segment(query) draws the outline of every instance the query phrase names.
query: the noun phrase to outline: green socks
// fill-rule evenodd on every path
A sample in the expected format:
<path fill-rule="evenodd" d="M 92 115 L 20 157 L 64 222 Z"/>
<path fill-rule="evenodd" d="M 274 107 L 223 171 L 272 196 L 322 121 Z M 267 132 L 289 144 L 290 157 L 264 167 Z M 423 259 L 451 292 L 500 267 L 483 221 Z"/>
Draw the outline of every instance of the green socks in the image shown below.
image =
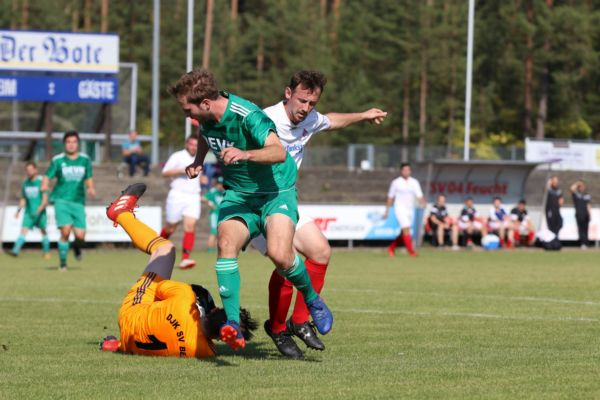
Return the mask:
<path fill-rule="evenodd" d="M 48 253 L 50 250 L 50 244 L 49 239 L 47 235 L 43 236 L 42 237 L 42 247 L 43 253 Z"/>
<path fill-rule="evenodd" d="M 240 291 L 241 281 L 237 263 L 237 258 L 218 258 L 215 266 L 217 277 L 217 281 L 219 288 L 219 292 L 223 305 L 228 320 L 234 321 L 239 324 L 240 320 Z"/>
<path fill-rule="evenodd" d="M 24 244 L 26 239 L 25 240 L 25 235 L 21 234 L 20 234 L 17 239 L 13 246 L 12 253 L 17 254 L 21 251 L 20 250 Z"/>
<path fill-rule="evenodd" d="M 60 241 L 59 239 L 58 244 L 58 248 L 60 263 L 61 267 L 66 265 L 67 256 L 69 248 L 69 242 L 67 241 Z"/>
<path fill-rule="evenodd" d="M 279 273 L 290 281 L 298 291 L 300 291 L 304 297 L 306 303 L 308 303 L 315 299 L 318 295 L 316 291 L 314 290 L 312 285 L 304 263 L 300 257 L 296 255 L 292 266 L 286 270 L 278 269 Z"/>

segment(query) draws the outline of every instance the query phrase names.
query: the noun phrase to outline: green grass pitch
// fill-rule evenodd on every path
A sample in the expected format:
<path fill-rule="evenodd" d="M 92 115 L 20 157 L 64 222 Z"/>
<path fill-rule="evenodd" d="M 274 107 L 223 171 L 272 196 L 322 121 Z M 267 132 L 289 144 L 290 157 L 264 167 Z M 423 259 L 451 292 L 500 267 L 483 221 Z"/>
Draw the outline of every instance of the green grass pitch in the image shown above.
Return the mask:
<path fill-rule="evenodd" d="M 107 334 L 118 334 L 117 313 L 120 301 L 142 271 L 147 256 L 134 250 L 89 250 L 81 262 L 70 261 L 71 270 L 61 274 L 36 251 L 26 251 L 16 260 L 0 254 L 0 399 L 118 398 L 143 399 L 281 399 L 468 398 L 503 399 L 526 398 L 600 398 L 600 267 L 597 252 L 569 250 L 554 254 L 537 251 L 481 252 L 452 252 L 424 250 L 416 260 L 400 255 L 392 260 L 382 250 L 335 251 L 323 294 L 336 316 L 333 331 L 323 338 L 327 348 L 324 352 L 308 352 L 304 360 L 294 361 L 281 358 L 261 326 L 267 314 L 267 284 L 272 266 L 254 251 L 241 255 L 242 301 L 262 323 L 256 339 L 236 354 L 219 343 L 220 356 L 214 360 L 167 359 L 100 353 L 97 342 Z M 216 295 L 213 254 L 195 253 L 199 266 L 189 271 L 175 271 L 173 279 L 204 284 Z"/>

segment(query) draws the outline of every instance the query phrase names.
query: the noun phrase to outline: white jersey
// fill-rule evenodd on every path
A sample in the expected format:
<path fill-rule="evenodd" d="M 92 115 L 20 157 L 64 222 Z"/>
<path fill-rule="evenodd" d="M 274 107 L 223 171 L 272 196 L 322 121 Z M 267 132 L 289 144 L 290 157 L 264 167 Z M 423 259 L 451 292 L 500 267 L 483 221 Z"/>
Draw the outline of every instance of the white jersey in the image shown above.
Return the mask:
<path fill-rule="evenodd" d="M 329 118 L 313 109 L 302 122 L 296 125 L 291 122 L 286 112 L 283 100 L 275 105 L 265 108 L 264 111 L 271 120 L 275 123 L 278 135 L 282 143 L 295 162 L 299 169 L 304 155 L 304 148 L 312 135 L 320 131 L 329 129 L 331 124 Z"/>
<path fill-rule="evenodd" d="M 192 194 L 196 194 L 200 193 L 200 182 L 199 177 L 190 180 L 185 173 L 184 174 L 178 175 L 171 178 L 171 185 L 170 183 L 171 190 Z M 170 170 L 177 169 L 183 169 L 194 162 L 195 156 L 192 156 L 186 149 L 176 152 L 171 155 L 162 170 L 163 173 Z"/>
<path fill-rule="evenodd" d="M 418 198 L 422 198 L 423 194 L 419 182 L 415 179 L 411 177 L 407 179 L 402 177 L 398 177 L 391 182 L 388 194 L 388 198 L 394 198 L 394 209 L 408 209 L 412 210 L 415 206 L 416 200 Z"/>

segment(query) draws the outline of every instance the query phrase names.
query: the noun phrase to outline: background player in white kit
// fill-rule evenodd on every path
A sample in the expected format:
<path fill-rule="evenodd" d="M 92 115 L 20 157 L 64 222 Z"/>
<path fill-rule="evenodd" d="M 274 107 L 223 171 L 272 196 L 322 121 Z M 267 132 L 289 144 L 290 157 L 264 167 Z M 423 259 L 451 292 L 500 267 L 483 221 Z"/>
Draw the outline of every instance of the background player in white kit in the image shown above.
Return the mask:
<path fill-rule="evenodd" d="M 284 92 L 284 100 L 263 110 L 275 124 L 280 140 L 299 168 L 303 159 L 305 146 L 312 136 L 318 132 L 343 128 L 361 121 L 367 121 L 380 125 L 388 113 L 375 108 L 359 113 L 335 113 L 321 114 L 315 110 L 326 83 L 326 78 L 321 72 L 302 70 L 294 74 Z M 269 303 L 270 319 L 265 322 L 265 329 L 274 341 L 279 351 L 286 356 L 296 358 L 303 354 L 290 336 L 294 334 L 304 341 L 308 347 L 323 351 L 324 346 L 309 323 L 309 313 L 301 293 L 297 293 L 293 314 L 286 323 L 287 316 L 293 293 L 293 285 L 274 270 L 269 283 Z M 306 257 L 305 264 L 314 288 L 319 294 L 323 286 L 326 270 L 330 260 L 331 251 L 328 241 L 310 217 L 300 215 L 293 242 L 295 250 Z M 252 245 L 265 255 L 266 249 L 266 241 L 262 235 L 252 240 Z"/>
<path fill-rule="evenodd" d="M 161 237 L 167 239 L 175 230 L 178 224 L 183 221 L 182 259 L 179 268 L 186 269 L 195 267 L 195 261 L 189 258 L 193 249 L 195 240 L 195 224 L 200 217 L 201 207 L 200 184 L 199 177 L 189 180 L 184 169 L 194 162 L 198 145 L 198 138 L 194 133 L 185 140 L 185 149 L 179 151 L 172 154 L 164 166 L 162 172 L 162 176 L 172 178 L 168 195 L 166 201 L 166 223 L 161 232 Z"/>
<path fill-rule="evenodd" d="M 417 201 L 421 207 L 425 207 L 426 203 L 419 183 L 416 179 L 411 177 L 412 170 L 408 163 L 402 163 L 400 167 L 401 176 L 392 181 L 389 188 L 387 201 L 383 219 L 387 218 L 389 212 L 389 208 L 393 205 L 396 218 L 401 227 L 401 231 L 394 241 L 388 246 L 388 254 L 395 257 L 395 248 L 402 242 L 403 242 L 410 256 L 418 256 L 414 249 L 409 228 L 412 226 L 415 206 Z"/>

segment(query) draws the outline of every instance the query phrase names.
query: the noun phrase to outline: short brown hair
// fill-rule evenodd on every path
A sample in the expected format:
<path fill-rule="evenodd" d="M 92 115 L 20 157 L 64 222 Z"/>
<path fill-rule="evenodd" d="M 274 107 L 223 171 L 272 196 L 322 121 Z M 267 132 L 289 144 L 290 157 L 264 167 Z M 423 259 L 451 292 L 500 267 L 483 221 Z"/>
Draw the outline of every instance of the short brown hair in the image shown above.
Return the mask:
<path fill-rule="evenodd" d="M 289 85 L 290 89 L 294 90 L 297 86 L 302 85 L 306 89 L 310 90 L 311 92 L 316 90 L 318 88 L 322 92 L 327 81 L 327 80 L 324 74 L 318 71 L 306 70 L 302 70 L 295 73 L 292 77 Z"/>
<path fill-rule="evenodd" d="M 215 100 L 219 97 L 219 92 L 217 87 L 217 83 L 212 73 L 205 69 L 196 69 L 182 75 L 169 89 L 169 91 L 174 97 L 178 98 L 185 95 L 187 101 L 191 103 L 198 104 L 205 99 Z"/>

